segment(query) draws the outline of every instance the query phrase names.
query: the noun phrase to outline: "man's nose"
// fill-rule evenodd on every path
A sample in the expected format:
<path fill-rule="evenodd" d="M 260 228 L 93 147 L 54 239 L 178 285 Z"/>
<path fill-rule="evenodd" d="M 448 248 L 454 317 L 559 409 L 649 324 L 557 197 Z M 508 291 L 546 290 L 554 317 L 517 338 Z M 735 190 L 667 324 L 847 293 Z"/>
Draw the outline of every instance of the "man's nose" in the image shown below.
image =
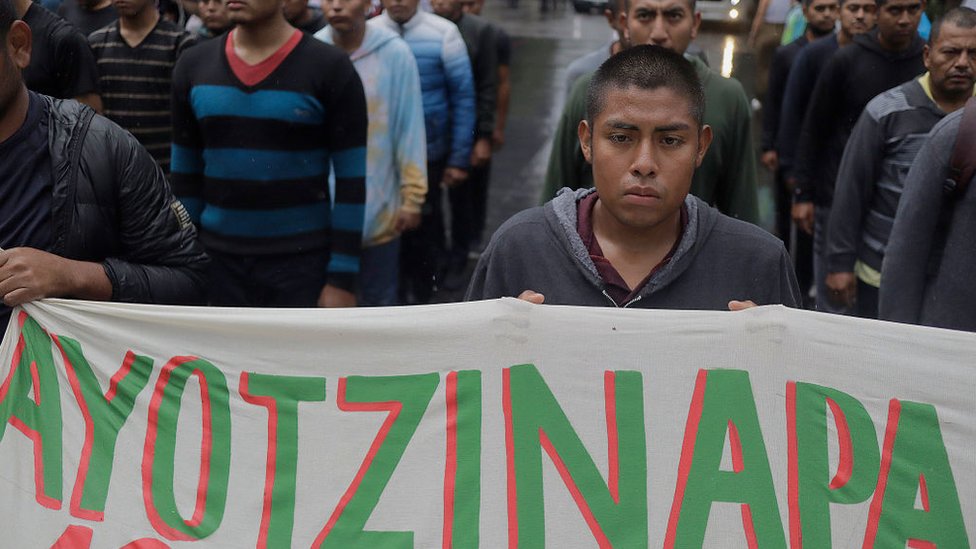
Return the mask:
<path fill-rule="evenodd" d="M 641 178 L 652 177 L 655 175 L 658 168 L 656 162 L 655 153 L 651 138 L 640 139 L 637 147 L 636 154 L 631 169 L 633 175 Z"/>

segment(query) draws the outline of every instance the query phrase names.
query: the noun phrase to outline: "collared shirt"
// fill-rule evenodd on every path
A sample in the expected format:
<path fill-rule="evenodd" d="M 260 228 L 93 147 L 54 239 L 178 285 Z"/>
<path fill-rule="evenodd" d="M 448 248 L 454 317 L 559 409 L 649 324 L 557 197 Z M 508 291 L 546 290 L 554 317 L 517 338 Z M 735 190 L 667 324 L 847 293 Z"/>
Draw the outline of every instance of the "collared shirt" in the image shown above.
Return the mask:
<path fill-rule="evenodd" d="M 601 247 L 593 231 L 593 211 L 599 194 L 595 192 L 588 195 L 577 203 L 577 231 L 587 249 L 588 253 L 605 285 L 605 291 L 617 306 L 624 306 L 636 298 L 652 276 L 671 261 L 681 241 L 688 223 L 688 215 L 686 207 L 682 203 L 680 219 L 681 232 L 668 253 L 648 274 L 645 278 L 632 289 L 629 286 L 609 260 L 604 255 Z"/>

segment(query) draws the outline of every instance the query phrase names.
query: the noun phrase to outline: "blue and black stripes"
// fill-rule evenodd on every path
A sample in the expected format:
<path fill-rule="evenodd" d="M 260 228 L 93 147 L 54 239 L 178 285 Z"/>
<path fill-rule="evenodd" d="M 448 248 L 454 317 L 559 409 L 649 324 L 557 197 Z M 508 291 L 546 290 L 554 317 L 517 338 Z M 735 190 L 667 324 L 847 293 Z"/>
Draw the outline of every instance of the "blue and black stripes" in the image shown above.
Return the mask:
<path fill-rule="evenodd" d="M 253 255 L 296 253 L 316 249 L 329 250 L 331 283 L 351 289 L 358 269 L 365 196 L 366 107 L 361 84 L 347 56 L 305 36 L 300 43 L 268 78 L 252 87 L 244 86 L 234 75 L 223 53 L 223 39 L 204 44 L 180 61 L 174 75 L 174 144 L 172 150 L 173 185 L 201 230 L 201 238 L 208 247 L 230 254 Z M 335 196 L 330 196 L 328 181 L 331 170 L 336 175 Z M 198 65 L 210 67 L 206 72 L 194 69 Z"/>

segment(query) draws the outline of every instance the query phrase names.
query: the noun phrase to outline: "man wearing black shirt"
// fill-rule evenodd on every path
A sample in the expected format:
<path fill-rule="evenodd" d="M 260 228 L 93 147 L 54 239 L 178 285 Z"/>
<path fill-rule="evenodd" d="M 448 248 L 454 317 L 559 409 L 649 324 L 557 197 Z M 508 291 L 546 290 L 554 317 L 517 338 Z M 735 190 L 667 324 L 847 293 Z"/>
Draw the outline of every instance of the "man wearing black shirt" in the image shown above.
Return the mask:
<path fill-rule="evenodd" d="M 119 16 L 111 0 L 64 0 L 58 10 L 57 14 L 75 26 L 86 36 L 116 20 Z"/>
<path fill-rule="evenodd" d="M 5 323 L 13 306 L 49 297 L 160 303 L 195 302 L 201 299 L 206 258 L 195 238 L 194 229 L 180 203 L 174 199 L 159 168 L 131 135 L 79 103 L 59 100 L 27 91 L 20 73 L 31 61 L 31 29 L 17 18 L 11 0 L 0 0 L 0 301 L 0 323 Z"/>
<path fill-rule="evenodd" d="M 98 74 L 94 58 L 84 37 L 71 25 L 30 0 L 14 0 L 14 7 L 19 17 L 32 29 L 32 45 L 31 62 L 22 75 L 29 90 L 61 99 L 75 99 L 90 106 L 100 113 L 102 106 L 98 86 Z"/>

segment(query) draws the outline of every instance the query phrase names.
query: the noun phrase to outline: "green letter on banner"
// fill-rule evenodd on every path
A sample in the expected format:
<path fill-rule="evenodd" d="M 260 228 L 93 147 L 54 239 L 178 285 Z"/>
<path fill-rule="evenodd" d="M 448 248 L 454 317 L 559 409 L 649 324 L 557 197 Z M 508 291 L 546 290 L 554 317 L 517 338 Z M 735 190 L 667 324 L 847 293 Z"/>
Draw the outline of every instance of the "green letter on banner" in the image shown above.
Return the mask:
<path fill-rule="evenodd" d="M 688 422 L 689 427 L 697 424 L 697 429 L 686 431 L 679 471 L 678 486 L 666 537 L 666 547 L 702 547 L 712 502 L 741 502 L 746 539 L 762 548 L 785 548 L 786 544 L 768 459 L 756 409 L 748 372 L 737 370 L 701 370 Z M 721 463 L 727 434 L 731 447 L 733 471 L 721 471 Z"/>
<path fill-rule="evenodd" d="M 388 412 L 388 416 L 351 485 L 346 492 L 324 528 L 312 545 L 324 548 L 413 548 L 413 532 L 363 531 L 365 525 L 404 452 L 428 406 L 439 383 L 439 374 L 432 373 L 420 375 L 373 377 L 353 376 L 340 379 L 338 400 L 339 408 L 345 411 Z"/>
<path fill-rule="evenodd" d="M 257 547 L 290 547 L 294 522 L 296 475 L 298 455 L 298 403 L 324 401 L 326 397 L 326 379 L 318 377 L 298 377 L 267 375 L 245 372 L 241 374 L 240 393 L 246 402 L 267 408 L 269 437 L 263 511 Z"/>
<path fill-rule="evenodd" d="M 42 466 L 43 471 L 34 471 L 38 484 L 35 488 L 38 504 L 53 509 L 60 509 L 62 496 L 62 414 L 57 373 L 54 365 L 50 338 L 38 324 L 25 313 L 20 313 L 21 333 L 7 379 L 0 387 L 0 440 L 2 440 L 8 421 L 33 440 L 35 456 L 34 463 Z M 34 401 L 29 397 L 33 385 Z M 1 388 L 6 384 L 6 394 Z"/>
<path fill-rule="evenodd" d="M 71 513 L 76 516 L 93 520 L 101 520 L 107 497 L 113 466 L 118 433 L 127 420 L 133 409 L 136 397 L 147 385 L 153 364 L 150 358 L 128 353 L 123 364 L 123 375 L 110 390 L 110 394 L 103 395 L 98 380 L 82 352 L 80 344 L 74 339 L 58 336 L 56 342 L 63 354 L 69 376 L 73 378 L 72 387 L 80 408 L 91 430 L 86 433 L 86 440 L 72 499 Z"/>
<path fill-rule="evenodd" d="M 944 444 L 935 407 L 928 404 L 893 400 L 891 407 L 879 482 L 869 517 L 868 534 L 864 547 L 904 547 L 908 540 L 927 542 L 933 547 L 944 548 L 969 547 L 969 542 L 947 451 Z M 917 495 L 921 500 L 921 509 L 916 508 Z M 876 537 L 871 544 L 871 532 L 876 529 Z"/>
<path fill-rule="evenodd" d="M 610 472 L 605 480 L 553 394 L 535 366 L 528 363 L 507 369 L 505 407 L 511 443 L 509 450 L 509 467 L 514 467 L 515 510 L 518 524 L 509 523 L 510 539 L 520 547 L 545 547 L 545 517 L 542 466 L 542 450 L 546 450 L 574 498 L 588 525 L 600 544 L 617 548 L 647 547 L 647 476 L 642 379 L 638 371 L 605 372 L 605 390 L 609 441 L 616 439 L 617 445 L 609 444 Z"/>
<path fill-rule="evenodd" d="M 831 548 L 830 503 L 855 504 L 867 500 L 874 491 L 880 460 L 873 420 L 860 402 L 846 393 L 831 388 L 805 383 L 795 383 L 795 431 L 796 455 L 789 457 L 797 473 L 795 479 L 790 475 L 790 493 L 797 496 L 790 501 L 793 538 L 801 537 L 803 545 L 808 547 Z M 832 411 L 838 436 L 840 452 L 838 470 L 833 477 L 829 471 L 828 452 L 828 406 Z"/>
<path fill-rule="evenodd" d="M 178 357 L 171 360 L 160 373 L 151 402 L 143 469 L 144 490 L 149 490 L 147 512 L 151 523 L 160 534 L 171 540 L 188 541 L 204 538 L 214 533 L 222 522 L 228 486 L 231 445 L 231 422 L 229 404 L 229 393 L 223 373 L 208 361 L 194 357 Z M 203 430 L 201 457 L 204 463 L 197 486 L 197 499 L 193 517 L 188 520 L 182 519 L 176 504 L 174 490 L 176 438 L 182 399 L 186 383 L 191 375 L 197 376 L 201 390 Z"/>

